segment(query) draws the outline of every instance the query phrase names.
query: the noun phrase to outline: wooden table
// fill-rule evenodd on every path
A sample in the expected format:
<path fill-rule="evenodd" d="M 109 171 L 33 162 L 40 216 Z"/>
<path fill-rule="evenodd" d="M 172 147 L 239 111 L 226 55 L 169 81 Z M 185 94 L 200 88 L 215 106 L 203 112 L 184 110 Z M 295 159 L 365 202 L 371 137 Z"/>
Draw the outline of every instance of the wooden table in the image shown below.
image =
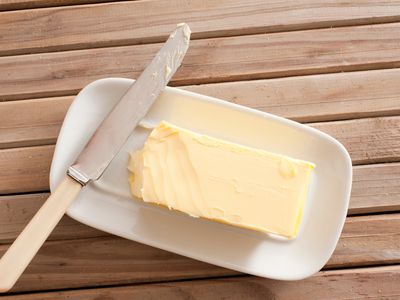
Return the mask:
<path fill-rule="evenodd" d="M 88 83 L 99 78 L 116 76 L 134 78 L 140 73 L 178 22 L 188 22 L 193 31 L 191 47 L 180 70 L 174 77 L 171 85 L 220 98 L 303 122 L 330 134 L 343 143 L 350 153 L 354 164 L 354 183 L 348 216 L 341 238 L 333 255 L 322 271 L 308 279 L 297 282 L 281 282 L 241 274 L 110 235 L 85 226 L 65 216 L 6 299 L 126 299 L 130 297 L 157 299 L 336 299 L 351 298 L 400 299 L 400 8 L 400 1 L 278 0 L 267 1 L 207 0 L 136 1 L 66 0 L 2 0 L 0 6 L 0 252 L 4 252 L 49 194 L 48 174 L 57 135 L 67 109 L 77 92 Z"/>

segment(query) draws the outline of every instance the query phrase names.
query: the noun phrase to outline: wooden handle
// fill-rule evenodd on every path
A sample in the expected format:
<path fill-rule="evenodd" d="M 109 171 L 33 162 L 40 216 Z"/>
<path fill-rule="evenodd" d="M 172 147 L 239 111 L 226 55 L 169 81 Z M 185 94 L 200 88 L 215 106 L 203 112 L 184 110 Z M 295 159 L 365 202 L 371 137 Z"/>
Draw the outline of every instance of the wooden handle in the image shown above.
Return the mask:
<path fill-rule="evenodd" d="M 39 210 L 3 256 L 0 261 L 0 292 L 5 292 L 11 289 L 33 258 L 44 242 L 60 220 L 69 206 L 78 194 L 82 187 L 79 183 L 75 181 L 68 176 L 66 176 L 61 183 Z"/>

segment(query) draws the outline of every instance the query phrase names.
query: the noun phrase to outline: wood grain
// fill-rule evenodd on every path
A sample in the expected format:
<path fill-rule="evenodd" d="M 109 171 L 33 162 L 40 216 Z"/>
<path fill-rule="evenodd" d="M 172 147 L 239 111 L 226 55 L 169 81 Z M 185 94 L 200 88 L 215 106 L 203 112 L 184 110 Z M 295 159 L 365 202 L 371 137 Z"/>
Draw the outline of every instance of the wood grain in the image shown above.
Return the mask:
<path fill-rule="evenodd" d="M 186 86 L 183 89 L 223 99 L 263 111 L 273 113 L 284 117 L 303 122 L 310 122 L 375 116 L 396 115 L 400 114 L 400 69 L 383 70 L 304 76 L 263 80 L 246 81 Z M 0 148 L 5 148 L 51 144 L 55 143 L 61 125 L 65 114 L 74 96 L 33 99 L 22 101 L 12 101 L 0 103 L 0 115 L 4 117 L 0 121 Z"/>
<path fill-rule="evenodd" d="M 196 40 L 191 42 L 191 46 L 180 69 L 176 74 L 172 82 L 173 85 L 182 85 L 279 77 L 371 69 L 394 68 L 400 66 L 400 22 L 380 25 L 337 28 L 231 37 Z M 23 99 L 67 95 L 72 95 L 93 80 L 106 77 L 137 77 L 161 45 L 157 44 L 140 45 L 17 56 L 0 57 L 0 68 L 5 76 L 0 77 L 0 100 Z"/>
<path fill-rule="evenodd" d="M 379 164 L 353 167 L 353 181 L 351 199 L 349 207 L 349 214 L 371 213 L 387 211 L 400 211 L 400 164 L 396 163 L 390 164 Z"/>
<path fill-rule="evenodd" d="M 243 81 L 187 86 L 183 88 L 194 92 L 226 100 L 235 103 L 295 120 L 301 122 L 308 122 L 325 121 L 400 114 L 400 69 L 382 70 L 341 73 L 305 76 L 301 76 L 263 80 Z"/>
<path fill-rule="evenodd" d="M 196 0 L 188 2 L 183 0 L 160 1 L 144 1 L 107 3 L 99 5 L 90 5 L 41 9 L 30 11 L 17 11 L 4 14 L 0 17 L 0 55 L 12 55 L 26 53 L 42 52 L 110 46 L 139 44 L 163 41 L 178 23 L 185 21 L 192 27 L 193 39 L 305 29 L 350 25 L 400 21 L 400 0 L 386 1 L 385 5 L 376 0 L 358 1 L 347 3 L 336 0 L 323 1 L 319 0 L 287 1 L 283 2 L 278 0 L 270 1 L 254 0 L 245 2 L 237 0 L 219 0 L 217 4 L 214 0 Z M 29 6 L 48 6 L 50 1 L 21 1 L 11 0 L 8 7 Z M 73 1 L 61 0 L 62 5 L 73 4 Z M 81 0 L 77 3 L 97 2 Z M 7 1 L 0 8 L 7 9 Z"/>
<path fill-rule="evenodd" d="M 8 248 L 1 258 L 0 263 L 1 282 L 0 289 L 1 292 L 7 292 L 13 287 L 49 236 L 58 224 L 70 206 L 83 188 L 81 184 L 69 176 L 65 175 L 61 179 L 58 185 L 52 192 L 50 196 L 41 207 L 34 216 L 28 223 L 18 237 Z"/>
<path fill-rule="evenodd" d="M 389 215 L 377 215 L 354 217 L 347 218 L 341 236 L 340 240 L 332 256 L 326 266 L 330 268 L 341 267 L 347 267 L 369 265 L 379 265 L 396 263 L 400 263 L 400 214 L 391 214 Z"/>
<path fill-rule="evenodd" d="M 154 248 L 113 236 L 92 238 L 54 241 L 46 242 L 13 291 L 21 291 L 43 289 L 79 288 L 90 286 L 108 285 L 116 283 L 120 284 L 161 281 L 216 276 L 234 275 L 239 273 L 196 261 Z M 330 268 L 335 267 L 364 266 L 380 264 L 391 264 L 400 262 L 400 233 L 398 229 L 400 225 L 400 214 L 354 217 L 347 219 L 342 235 L 336 250 L 326 266 Z M 4 245 L 0 247 L 0 253 L 4 252 L 8 246 Z"/>
<path fill-rule="evenodd" d="M 52 156 L 54 151 L 54 145 L 49 146 L 44 146 L 20 148 L 15 148 L 0 150 L 0 194 L 18 193 L 27 192 L 49 190 L 49 178 L 48 178 Z"/>
<path fill-rule="evenodd" d="M 400 156 L 400 117 L 384 117 L 380 118 L 370 118 L 354 120 L 310 124 L 311 126 L 329 134 L 336 138 L 345 146 L 351 157 L 354 164 L 362 164 L 398 161 Z"/>
<path fill-rule="evenodd" d="M 19 234 L 31 219 L 44 202 L 49 197 L 49 193 L 39 193 L 35 194 L 28 194 L 8 196 L 4 196 L 0 197 L 0 244 L 11 243 Z M 48 240 L 74 239 L 104 236 L 109 235 L 105 233 L 80 223 L 66 216 L 65 216 L 52 233 Z"/>
<path fill-rule="evenodd" d="M 79 239 L 64 241 L 54 241 L 46 242 L 13 289 L 13 291 L 20 291 L 69 288 L 145 282 L 149 282 L 201 278 L 237 274 L 236 272 L 197 261 L 131 241 L 117 237 L 111 236 L 101 238 Z M 0 249 L 0 253 L 4 252 L 7 246 L 2 245 Z"/>
<path fill-rule="evenodd" d="M 229 299 L 236 300 L 250 299 L 255 300 L 260 299 L 292 300 L 327 299 L 331 300 L 340 299 L 381 299 L 394 300 L 400 298 L 400 266 L 380 267 L 344 270 L 326 271 L 320 272 L 305 280 L 299 281 L 278 281 L 249 276 L 242 276 L 230 278 L 156 284 L 136 285 L 132 286 L 56 292 L 25 295 L 6 296 L 3 300 L 34 300 L 61 299 L 94 300 L 105 299 L 109 300 L 118 299 L 166 299 Z"/>
<path fill-rule="evenodd" d="M 45 99 L 36 99 L 33 101 L 17 101 L 0 103 L 0 114 L 2 117 L 0 121 L 0 148 L 8 148 L 15 147 L 54 144 L 56 140 L 66 112 L 72 101 L 71 97 L 57 97 L 59 98 Z"/>
<path fill-rule="evenodd" d="M 384 117 L 380 118 L 372 118 L 343 121 L 317 123 L 310 125 L 330 134 L 344 144 L 349 152 L 355 165 L 382 162 L 395 162 L 400 160 L 400 117 Z M 48 175 L 54 147 L 52 144 L 47 146 L 27 147 L 6 149 L 0 150 L 0 194 L 28 192 L 48 190 Z"/>
<path fill-rule="evenodd" d="M 0 11 L 27 9 L 37 8 L 50 7 L 68 5 L 86 4 L 91 3 L 101 3 L 113 1 L 114 0 L 0 0 Z M 125 0 L 118 0 L 123 1 Z"/>

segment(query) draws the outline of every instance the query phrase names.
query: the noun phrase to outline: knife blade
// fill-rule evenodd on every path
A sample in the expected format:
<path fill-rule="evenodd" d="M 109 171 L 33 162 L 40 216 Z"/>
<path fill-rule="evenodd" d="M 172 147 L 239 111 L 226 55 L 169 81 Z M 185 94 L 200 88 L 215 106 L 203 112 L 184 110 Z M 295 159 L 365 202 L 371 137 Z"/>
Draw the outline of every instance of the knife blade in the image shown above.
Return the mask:
<path fill-rule="evenodd" d="M 98 128 L 85 147 L 73 165 L 69 168 L 65 177 L 38 211 L 0 260 L 0 293 L 11 289 L 66 211 L 84 185 L 91 181 L 99 178 L 126 141 L 133 130 L 148 111 L 156 99 L 163 90 L 180 65 L 189 46 L 190 32 L 189 26 L 185 24 L 178 24 L 177 29 L 172 33 L 167 41 L 151 62 L 139 77 L 129 88 L 126 93 L 114 107 Z"/>
<path fill-rule="evenodd" d="M 186 24 L 182 23 L 177 26 L 176 30 L 172 33 L 167 41 L 151 62 L 135 82 L 131 86 L 105 119 L 101 124 L 89 141 L 73 165 L 68 169 L 67 174 L 79 182 L 83 185 L 87 184 L 91 180 L 95 180 L 99 178 L 126 141 L 133 130 L 145 115 L 181 64 L 182 60 L 188 49 L 190 37 L 190 27 Z"/>

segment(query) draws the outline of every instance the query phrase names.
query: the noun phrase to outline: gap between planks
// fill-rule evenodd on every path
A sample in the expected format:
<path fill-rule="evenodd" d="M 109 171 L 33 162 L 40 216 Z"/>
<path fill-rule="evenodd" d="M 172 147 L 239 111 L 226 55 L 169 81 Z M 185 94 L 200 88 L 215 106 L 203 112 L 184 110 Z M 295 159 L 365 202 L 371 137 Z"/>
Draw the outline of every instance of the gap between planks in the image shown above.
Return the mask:
<path fill-rule="evenodd" d="M 226 100 L 238 104 L 302 122 L 310 122 L 385 116 L 400 115 L 400 69 L 390 69 L 388 70 L 368 71 L 305 76 L 273 79 L 197 85 L 181 87 L 182 89 Z M 59 97 L 13 101 L 0 103 L 0 113 L 3 117 L 0 121 L 0 148 L 5 148 L 53 144 L 56 140 L 61 124 L 74 96 Z"/>
<path fill-rule="evenodd" d="M 104 288 L 96 288 L 21 295 L 13 295 L 3 298 L 7 300 L 78 299 L 82 300 L 111 299 L 176 299 L 186 298 L 195 299 L 266 299 L 289 300 L 328 299 L 332 300 L 349 298 L 356 299 L 368 297 L 368 299 L 398 299 L 400 295 L 400 266 L 391 266 L 387 267 L 380 267 L 320 272 L 302 281 L 279 281 L 250 276 L 243 276 L 215 279 L 207 279 L 138 285 L 115 286 Z"/>
<path fill-rule="evenodd" d="M 235 0 L 219 0 L 217 6 L 213 0 L 196 0 L 188 2 L 180 0 L 157 1 L 140 1 L 107 3 L 92 5 L 68 6 L 4 13 L 0 19 L 0 55 L 10 55 L 56 51 L 162 42 L 178 23 L 186 21 L 193 30 L 192 39 L 199 39 L 311 29 L 384 23 L 400 21 L 400 1 L 396 0 L 383 4 L 371 0 L 354 3 L 346 3 L 336 0 L 281 1 L 275 0 L 266 2 L 261 0 L 246 2 Z M 46 0 L 40 1 L 15 0 L 10 2 L 31 4 L 40 3 L 45 4 L 51 2 Z M 69 4 L 73 1 L 61 0 L 60 4 Z M 81 0 L 77 2 L 91 2 Z"/>
<path fill-rule="evenodd" d="M 349 208 L 348 215 L 364 214 L 369 213 L 377 213 L 400 212 L 400 187 L 398 183 L 400 180 L 400 163 L 393 164 L 385 164 L 361 166 L 357 166 L 353 168 L 353 185 Z M 31 218 L 48 197 L 50 193 L 36 193 L 34 194 L 27 194 L 4 196 L 0 196 L 0 244 L 8 243 L 15 239 L 16 237 Z M 81 238 L 103 236 L 104 233 L 79 223 L 66 216 L 50 237 L 51 240 L 58 240 L 74 238 Z"/>
<path fill-rule="evenodd" d="M 0 12 L 12 11 L 17 10 L 28 10 L 42 8 L 54 7 L 78 5 L 91 4 L 111 2 L 117 2 L 113 0 L 56 0 L 58 1 L 50 0 L 2 0 L 0 3 Z M 135 1 L 133 0 L 118 0 L 118 2 L 127 1 Z"/>
<path fill-rule="evenodd" d="M 313 127 L 329 134 L 340 141 L 346 148 L 350 154 L 354 165 L 391 162 L 398 162 L 400 157 L 400 116 L 388 117 L 371 118 L 342 121 L 338 121 L 309 124 Z M 26 147 L 19 148 L 0 149 L 0 194 L 6 194 L 49 190 L 48 184 L 50 165 L 54 149 L 54 145 Z"/>
<path fill-rule="evenodd" d="M 374 69 L 395 68 L 400 66 L 400 37 L 398 33 L 400 29 L 400 22 L 391 24 L 349 27 L 254 35 L 235 37 L 194 40 L 181 67 L 173 78 L 172 85 L 184 85 L 273 78 Z M 0 101 L 67 95 L 74 94 L 85 85 L 94 80 L 106 77 L 137 77 L 159 48 L 160 44 L 141 45 L 50 53 L 16 56 L 0 57 L 0 67 L 7 76 L 0 79 Z"/>
<path fill-rule="evenodd" d="M 208 276 L 216 277 L 234 275 L 240 273 L 177 255 L 172 253 L 114 236 L 105 236 L 89 238 L 46 242 L 17 284 L 14 291 L 25 291 L 43 289 L 79 288 L 83 287 L 120 283 L 124 284 L 145 282 L 200 278 Z M 400 263 L 400 234 L 398 230 L 400 223 L 400 214 L 390 214 L 390 215 L 351 217 L 347 219 L 343 232 L 335 251 L 325 268 L 350 267 L 395 264 Z M 0 248 L 0 253 L 4 252 L 8 246 L 3 244 Z M 105 277 L 106 274 L 112 274 L 112 277 Z"/>

